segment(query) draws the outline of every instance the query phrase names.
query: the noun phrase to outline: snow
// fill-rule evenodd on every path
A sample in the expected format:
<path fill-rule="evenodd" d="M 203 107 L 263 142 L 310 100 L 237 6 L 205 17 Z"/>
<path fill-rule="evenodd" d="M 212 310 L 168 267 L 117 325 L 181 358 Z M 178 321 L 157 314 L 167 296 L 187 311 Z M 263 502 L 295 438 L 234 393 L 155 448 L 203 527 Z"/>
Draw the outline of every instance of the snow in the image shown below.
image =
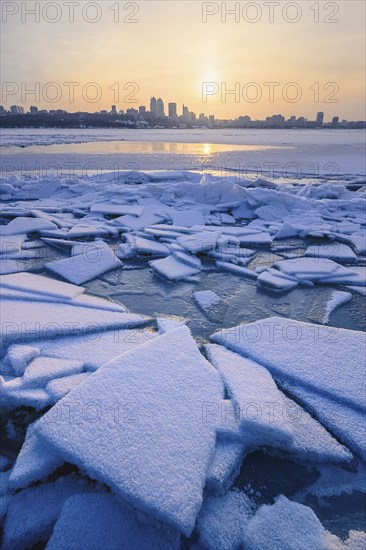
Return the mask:
<path fill-rule="evenodd" d="M 307 258 L 299 258 L 286 260 L 282 260 L 274 264 L 274 267 L 281 271 L 283 273 L 294 277 L 300 281 L 310 281 L 318 283 L 325 283 L 330 282 L 342 284 L 350 282 L 352 285 L 352 278 L 355 273 L 354 268 L 349 269 L 327 258 Z"/>
<path fill-rule="evenodd" d="M 92 213 L 96 213 L 106 215 L 116 215 L 120 216 L 125 215 L 140 216 L 143 211 L 143 207 L 138 205 L 122 204 L 99 203 L 91 206 L 90 210 Z"/>
<path fill-rule="evenodd" d="M 300 548 L 315 550 L 331 550 L 336 548 L 335 544 L 340 543 L 339 539 L 325 530 L 313 511 L 308 507 L 289 500 L 281 494 L 273 505 L 265 505 L 261 506 L 255 515 L 244 528 L 244 547 L 250 550 L 261 550 L 267 546 L 270 540 L 272 548 L 291 550 L 297 550 Z"/>
<path fill-rule="evenodd" d="M 195 300 L 199 307 L 205 311 L 209 310 L 221 302 L 221 298 L 214 292 L 210 290 L 205 291 L 200 291 L 193 293 L 194 300 Z"/>
<path fill-rule="evenodd" d="M 79 285 L 91 280 L 100 275 L 112 269 L 115 269 L 122 266 L 122 264 L 115 254 L 110 250 L 101 249 L 98 257 L 93 260 L 81 254 L 53 262 L 45 264 L 45 267 L 50 271 L 58 275 L 72 283 Z"/>
<path fill-rule="evenodd" d="M 202 503 L 202 492 L 208 467 L 215 443 L 215 426 L 208 422 L 202 422 L 202 403 L 219 403 L 222 395 L 222 386 L 216 373 L 200 353 L 187 328 L 181 326 L 162 335 L 102 367 L 67 395 L 37 422 L 37 434 L 55 448 L 65 460 L 77 465 L 91 477 L 109 485 L 112 490 L 141 510 L 148 512 L 189 536 L 194 528 L 196 518 Z M 98 422 L 90 422 L 90 416 L 83 414 L 84 407 L 93 402 L 98 404 L 97 410 L 88 412 L 98 416 Z M 65 409 L 74 406 L 74 421 L 71 431 Z"/>
<path fill-rule="evenodd" d="M 238 490 L 228 491 L 226 495 L 217 497 L 213 496 L 206 497 L 199 516 L 197 528 L 199 535 L 199 542 L 203 548 L 208 548 L 211 550 L 238 550 L 242 547 L 243 535 L 246 525 L 254 513 L 255 506 L 247 496 Z"/>
<path fill-rule="evenodd" d="M 326 325 L 329 321 L 330 316 L 334 310 L 343 304 L 348 303 L 352 298 L 352 294 L 348 292 L 342 291 L 333 291 L 329 300 L 327 303 L 326 308 L 322 322 Z"/>
<path fill-rule="evenodd" d="M 179 262 L 173 255 L 171 255 L 163 259 L 151 261 L 149 264 L 158 274 L 172 281 L 177 281 L 200 273 L 200 269 L 190 266 L 186 263 Z"/>
<path fill-rule="evenodd" d="M 158 256 L 166 256 L 170 254 L 169 248 L 165 245 L 154 240 L 139 237 L 135 235 L 126 234 L 126 241 L 130 248 L 137 254 L 149 255 Z M 117 249 L 117 256 L 119 256 L 119 249 Z"/>
<path fill-rule="evenodd" d="M 123 504 L 117 501 L 113 495 L 104 493 L 93 493 L 89 494 L 80 494 L 66 500 L 47 546 L 47 550 L 99 550 L 103 547 L 108 549 L 131 550 L 179 550 L 179 534 L 169 527 L 163 526 L 157 528 L 151 525 L 140 523 L 132 511 Z"/>
<path fill-rule="evenodd" d="M 192 235 L 187 235 L 181 236 L 177 238 L 177 243 L 182 246 L 186 250 L 194 254 L 213 250 L 220 235 L 219 233 L 207 232 L 203 232 Z"/>
<path fill-rule="evenodd" d="M 366 403 L 365 391 L 360 381 L 364 379 L 364 363 L 366 339 L 362 332 L 324 326 L 276 317 L 266 319 L 220 331 L 212 335 L 212 340 L 254 360 L 265 366 L 277 378 L 303 387 L 332 399 L 337 400 L 344 405 L 355 409 L 364 410 Z"/>
<path fill-rule="evenodd" d="M 57 378 L 48 382 L 46 386 L 46 390 L 54 401 L 56 402 L 66 395 L 75 387 L 79 384 L 86 380 L 89 375 L 90 374 L 86 372 L 67 376 L 66 375 L 61 378 Z"/>
<path fill-rule="evenodd" d="M 45 231 L 50 231 L 58 229 L 55 224 L 43 219 L 37 218 L 19 217 L 9 222 L 6 226 L 2 226 L 0 232 L 1 237 L 6 236 L 21 235 L 33 233 L 39 233 Z"/>
<path fill-rule="evenodd" d="M 314 245 L 309 246 L 305 252 L 305 256 L 314 257 L 318 259 L 323 258 L 328 258 L 333 260 L 337 262 L 354 263 L 357 261 L 357 257 L 350 247 L 345 244 L 335 242 L 330 244 Z"/>

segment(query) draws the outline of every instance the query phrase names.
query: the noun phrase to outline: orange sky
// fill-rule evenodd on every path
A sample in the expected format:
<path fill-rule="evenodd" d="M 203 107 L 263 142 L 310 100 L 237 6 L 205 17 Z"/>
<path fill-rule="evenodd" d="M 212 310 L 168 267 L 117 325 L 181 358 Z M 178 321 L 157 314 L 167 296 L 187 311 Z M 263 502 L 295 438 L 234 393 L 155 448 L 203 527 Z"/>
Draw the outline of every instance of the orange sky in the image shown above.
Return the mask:
<path fill-rule="evenodd" d="M 179 114 L 183 102 L 197 113 L 215 114 L 218 118 L 231 118 L 247 114 L 254 119 L 277 113 L 314 118 L 317 111 L 324 111 L 327 119 L 335 115 L 350 119 L 364 119 L 365 72 L 365 5 L 364 1 L 311 2 L 304 0 L 296 2 L 225 2 L 227 10 L 239 7 L 239 11 L 226 17 L 220 2 L 201 2 L 197 0 L 121 2 L 105 0 L 93 3 L 81 0 L 74 5 L 73 22 L 70 10 L 63 1 L 58 2 L 58 9 L 51 5 L 43 14 L 42 6 L 56 3 L 43 1 L 39 15 L 22 12 L 21 3 L 29 10 L 34 9 L 36 2 L 3 2 L 1 50 L 3 85 L 1 103 L 8 107 L 13 104 L 50 109 L 63 108 L 71 111 L 109 109 L 115 102 L 119 109 L 149 105 L 150 95 L 177 102 Z M 210 81 L 212 93 L 203 101 L 202 84 Z M 70 102 L 70 86 L 69 81 L 74 83 L 74 101 Z M 314 5 L 319 5 L 319 14 L 309 8 Z M 237 93 L 224 95 L 226 91 L 235 89 Z M 29 93 L 32 88 L 38 90 L 36 95 Z M 19 8 L 17 13 L 11 13 L 15 5 Z M 134 83 L 123 90 L 127 83 Z"/>

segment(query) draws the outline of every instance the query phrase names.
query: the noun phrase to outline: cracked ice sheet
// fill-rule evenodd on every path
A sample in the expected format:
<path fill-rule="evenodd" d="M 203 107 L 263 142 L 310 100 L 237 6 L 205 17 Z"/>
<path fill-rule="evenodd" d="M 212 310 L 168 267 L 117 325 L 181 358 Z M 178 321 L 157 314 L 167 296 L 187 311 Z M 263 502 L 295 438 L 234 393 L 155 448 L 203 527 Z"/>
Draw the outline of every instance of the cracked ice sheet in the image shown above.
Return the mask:
<path fill-rule="evenodd" d="M 266 319 L 219 331 L 212 336 L 212 340 L 244 356 L 248 356 L 266 367 L 275 377 L 305 388 L 331 399 L 338 400 L 344 405 L 365 411 L 366 400 L 363 381 L 365 380 L 364 359 L 366 355 L 366 337 L 362 332 L 323 326 L 277 317 L 271 317 Z"/>
<path fill-rule="evenodd" d="M 223 387 L 217 373 L 201 355 L 186 326 L 166 333 L 113 361 L 100 369 L 72 391 L 37 422 L 37 434 L 51 445 L 66 460 L 77 465 L 91 477 L 109 485 L 112 490 L 141 510 L 150 513 L 188 535 L 193 531 L 196 518 L 202 503 L 202 493 L 207 471 L 215 445 L 215 425 L 202 417 L 204 403 L 217 406 L 222 398 Z M 97 422 L 92 422 L 82 414 L 83 407 L 92 402 L 98 402 L 103 409 Z M 73 407 L 75 417 L 70 431 L 70 423 L 65 411 L 69 406 Z M 119 412 L 116 419 L 116 406 Z"/>
<path fill-rule="evenodd" d="M 87 307 L 78 307 L 62 303 L 32 302 L 28 301 L 3 299 L 1 306 L 2 323 L 1 328 L 1 346 L 18 342 L 62 336 L 69 334 L 73 335 L 99 332 L 108 329 L 134 328 L 147 324 L 149 319 L 140 315 L 95 309 Z"/>
<path fill-rule="evenodd" d="M 59 281 L 42 276 L 30 273 L 18 273 L 10 276 L 6 275 L 0 277 L 0 286 L 22 292 L 39 294 L 56 298 L 66 299 L 70 300 L 84 293 L 86 288 Z"/>
<path fill-rule="evenodd" d="M 113 495 L 106 493 L 94 493 L 86 495 L 77 495 L 66 501 L 47 546 L 47 550 L 100 550 L 104 548 L 111 550 L 178 550 L 180 537 L 178 533 L 168 526 L 156 526 L 140 523 L 135 513 L 125 504 L 118 501 Z"/>

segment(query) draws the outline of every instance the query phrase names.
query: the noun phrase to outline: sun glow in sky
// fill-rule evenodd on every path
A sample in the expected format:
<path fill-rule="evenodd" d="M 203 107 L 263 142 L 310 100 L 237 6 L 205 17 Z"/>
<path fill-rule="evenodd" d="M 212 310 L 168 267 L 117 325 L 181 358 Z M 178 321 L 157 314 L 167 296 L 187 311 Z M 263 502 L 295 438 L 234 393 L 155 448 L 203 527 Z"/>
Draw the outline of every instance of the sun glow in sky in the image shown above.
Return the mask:
<path fill-rule="evenodd" d="M 271 16 L 267 2 L 202 2 L 198 0 L 154 0 L 131 2 L 105 0 L 97 2 L 76 1 L 70 14 L 70 3 L 44 1 L 40 3 L 39 22 L 35 7 L 37 2 L 2 2 L 1 45 L 2 77 L 3 82 L 1 104 L 7 107 L 13 104 L 43 108 L 92 111 L 108 109 L 115 103 L 118 109 L 137 108 L 141 105 L 149 106 L 150 96 L 163 97 L 166 113 L 168 102 L 177 102 L 180 115 L 183 103 L 197 113 L 214 114 L 221 119 L 247 115 L 254 119 L 280 113 L 287 117 L 293 115 L 314 118 L 317 111 L 324 111 L 327 120 L 336 115 L 351 120 L 365 119 L 365 54 L 365 5 L 364 1 L 312 2 L 271 2 L 273 11 Z M 201 89 L 210 83 L 210 93 L 203 97 Z M 234 14 L 224 13 L 222 4 L 229 10 L 241 9 Z"/>

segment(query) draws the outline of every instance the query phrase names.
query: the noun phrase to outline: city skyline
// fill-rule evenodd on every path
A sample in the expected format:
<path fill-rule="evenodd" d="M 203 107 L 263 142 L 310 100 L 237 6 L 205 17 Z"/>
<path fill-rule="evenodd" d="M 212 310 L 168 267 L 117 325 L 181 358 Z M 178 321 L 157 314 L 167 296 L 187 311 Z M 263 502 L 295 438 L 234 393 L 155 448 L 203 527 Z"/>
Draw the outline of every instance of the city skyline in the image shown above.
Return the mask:
<path fill-rule="evenodd" d="M 187 0 L 181 2 L 137 1 L 135 13 L 123 11 L 124 5 L 119 2 L 96 3 L 101 13 L 93 24 L 94 10 L 82 11 L 83 2 L 76 3 L 72 21 L 65 2 L 60 2 L 57 24 L 51 22 L 57 16 L 55 8 L 37 14 L 33 2 L 22 2 L 18 12 L 3 17 L 1 38 L 2 80 L 20 87 L 23 83 L 32 90 L 38 82 L 42 88 L 55 81 L 64 92 L 56 105 L 26 101 L 30 105 L 36 104 L 41 108 L 92 112 L 109 108 L 113 104 L 122 104 L 114 96 L 118 82 L 121 100 L 134 89 L 124 90 L 125 86 L 135 84 L 139 91 L 135 95 L 139 105 L 148 105 L 150 90 L 158 90 L 167 97 L 176 98 L 177 104 L 187 103 L 194 112 L 213 112 L 219 118 L 236 118 L 244 112 L 252 118 L 262 119 L 270 112 L 282 113 L 286 118 L 297 113 L 309 118 L 315 111 L 327 111 L 330 118 L 340 113 L 348 120 L 365 120 L 365 78 L 364 33 L 365 3 L 351 0 L 346 3 L 335 3 L 338 10 L 335 14 L 321 2 L 292 2 L 293 9 L 284 9 L 286 2 L 254 2 L 258 9 L 258 18 L 254 19 L 255 9 L 245 11 L 246 2 L 198 2 Z M 102 92 L 101 100 L 89 104 L 83 97 L 83 86 L 96 81 Z M 214 83 L 220 90 L 208 96 L 205 104 L 202 98 L 203 83 Z M 287 87 L 295 82 L 302 93 L 298 103 L 293 103 L 295 90 L 287 97 Z M 6 106 L 23 104 L 20 91 L 2 102 Z M 70 103 L 65 83 L 77 83 L 74 102 Z M 254 83 L 261 88 L 261 99 L 253 103 L 256 89 L 246 90 L 249 83 Z M 239 99 L 229 93 L 223 103 L 221 92 L 233 90 L 238 83 L 240 87 Z M 205 4 L 215 5 L 214 13 L 204 15 Z M 270 99 L 268 83 L 275 83 L 274 100 Z M 272 23 L 269 18 L 269 5 L 275 6 Z M 241 9 L 239 16 L 231 10 L 238 5 Z M 118 3 L 121 9 L 118 15 L 114 9 Z M 23 4 L 30 9 L 22 14 Z M 314 13 L 314 5 L 318 5 L 319 13 Z M 295 19 L 297 6 L 300 19 Z"/>

